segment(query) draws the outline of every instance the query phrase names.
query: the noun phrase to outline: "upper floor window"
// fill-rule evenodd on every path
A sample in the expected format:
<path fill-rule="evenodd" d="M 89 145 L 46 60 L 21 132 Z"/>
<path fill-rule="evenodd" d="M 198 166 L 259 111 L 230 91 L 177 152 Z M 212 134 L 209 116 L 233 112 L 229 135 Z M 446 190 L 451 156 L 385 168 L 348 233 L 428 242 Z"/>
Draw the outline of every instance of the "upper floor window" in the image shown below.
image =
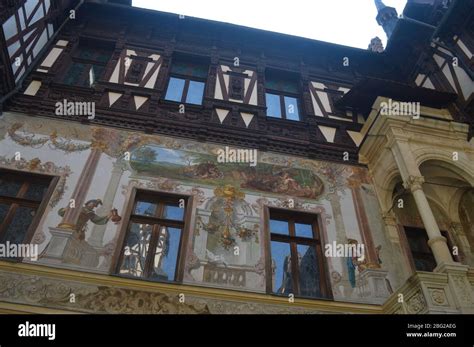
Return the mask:
<path fill-rule="evenodd" d="M 63 83 L 70 85 L 90 87 L 98 80 L 101 78 L 105 70 L 107 63 L 110 58 L 113 51 L 113 47 L 102 43 L 85 41 L 81 41 L 73 53 L 71 64 L 65 74 L 63 79 Z"/>
<path fill-rule="evenodd" d="M 408 227 L 404 226 L 404 228 L 412 258 L 414 266 L 416 271 L 424 271 L 431 272 L 436 268 L 437 264 L 432 251 L 428 243 L 428 236 L 426 230 L 419 228 L 412 227 Z M 442 236 L 444 236 L 447 240 L 449 249 L 453 249 L 451 241 L 449 235 L 446 231 L 441 231 Z M 459 258 L 454 260 L 459 261 Z"/>
<path fill-rule="evenodd" d="M 54 179 L 48 176 L 5 170 L 0 170 L 0 243 L 4 244 L 8 241 L 13 244 L 21 244 L 29 242 L 36 225 L 39 221 L 42 210 L 44 210 L 45 204 L 49 197 L 49 189 Z"/>
<path fill-rule="evenodd" d="M 298 121 L 300 120 L 299 95 L 299 91 L 297 79 L 293 76 L 274 72 L 267 72 L 265 79 L 267 116 L 272 117 Z"/>
<path fill-rule="evenodd" d="M 181 251 L 184 247 L 182 240 L 182 236 L 185 222 L 187 198 L 173 195 L 167 195 L 150 192 L 139 191 L 133 204 L 133 209 L 129 219 L 127 233 L 121 254 L 118 271 L 122 275 L 131 276 L 156 281 L 179 281 L 178 261 Z"/>
<path fill-rule="evenodd" d="M 208 73 L 208 66 L 200 62 L 195 62 L 188 59 L 178 59 L 173 60 L 170 73 L 170 78 L 165 98 L 167 100 L 190 104 L 201 105 L 202 103 L 206 81 Z"/>
<path fill-rule="evenodd" d="M 320 235 L 317 220 L 317 216 L 309 214 L 277 209 L 270 209 L 269 213 L 268 230 L 270 237 L 271 264 L 269 266 L 271 273 L 271 285 L 267 284 L 270 293 L 318 298 L 329 298 L 328 283 L 324 266 Z"/>

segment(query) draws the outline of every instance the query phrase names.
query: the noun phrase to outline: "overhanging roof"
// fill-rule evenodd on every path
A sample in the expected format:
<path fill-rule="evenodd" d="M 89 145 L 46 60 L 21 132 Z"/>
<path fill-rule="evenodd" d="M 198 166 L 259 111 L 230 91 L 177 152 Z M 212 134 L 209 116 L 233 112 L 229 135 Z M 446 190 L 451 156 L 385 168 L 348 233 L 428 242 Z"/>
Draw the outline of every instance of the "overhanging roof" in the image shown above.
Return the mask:
<path fill-rule="evenodd" d="M 406 84 L 388 80 L 372 78 L 366 78 L 358 83 L 346 94 L 337 103 L 338 106 L 355 108 L 364 113 L 370 112 L 373 104 L 378 96 L 381 96 L 404 102 L 420 102 L 421 105 L 436 108 L 444 108 L 456 100 L 458 94 L 438 91 L 426 88 L 410 86 Z"/>

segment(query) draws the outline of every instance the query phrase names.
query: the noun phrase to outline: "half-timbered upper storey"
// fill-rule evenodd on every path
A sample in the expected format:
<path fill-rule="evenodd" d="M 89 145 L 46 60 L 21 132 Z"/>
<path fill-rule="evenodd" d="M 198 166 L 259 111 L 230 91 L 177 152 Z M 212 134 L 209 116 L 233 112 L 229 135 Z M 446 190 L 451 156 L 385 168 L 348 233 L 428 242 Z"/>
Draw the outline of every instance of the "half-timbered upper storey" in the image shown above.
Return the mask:
<path fill-rule="evenodd" d="M 360 130 L 370 110 L 370 105 L 351 101 L 366 80 L 391 80 L 401 83 L 398 88 L 419 87 L 457 93 L 467 102 L 472 99 L 472 76 L 461 67 L 444 67 L 453 54 L 441 48 L 432 54 L 441 71 L 448 73 L 449 88 L 434 88 L 435 79 L 422 71 L 414 77 L 403 57 L 369 51 L 233 25 L 113 4 L 87 2 L 70 16 L 64 27 L 52 41 L 46 54 L 37 64 L 23 87 L 23 93 L 12 99 L 11 110 L 18 111 L 30 110 L 40 115 L 65 118 L 55 113 L 55 104 L 64 100 L 95 102 L 96 117 L 66 116 L 71 120 L 104 124 L 145 131 L 227 143 L 330 160 L 357 163 L 357 150 L 362 140 Z M 410 97 L 428 104 L 439 97 L 439 92 L 410 91 Z M 396 26 L 393 43 L 388 49 L 393 51 L 403 44 L 403 27 Z M 34 54 L 23 48 L 14 54 L 34 58 Z M 17 29 L 10 37 L 20 39 L 26 34 Z M 380 94 L 380 90 L 372 90 L 370 101 Z M 464 53 L 469 52 L 464 43 L 457 44 Z M 385 88 L 386 96 L 390 98 L 390 88 Z M 421 39 L 419 34 L 414 41 L 417 45 Z M 417 60 L 410 55 L 408 64 Z M 356 90 L 344 99 L 355 85 Z M 46 4 L 41 0 L 44 14 Z"/>

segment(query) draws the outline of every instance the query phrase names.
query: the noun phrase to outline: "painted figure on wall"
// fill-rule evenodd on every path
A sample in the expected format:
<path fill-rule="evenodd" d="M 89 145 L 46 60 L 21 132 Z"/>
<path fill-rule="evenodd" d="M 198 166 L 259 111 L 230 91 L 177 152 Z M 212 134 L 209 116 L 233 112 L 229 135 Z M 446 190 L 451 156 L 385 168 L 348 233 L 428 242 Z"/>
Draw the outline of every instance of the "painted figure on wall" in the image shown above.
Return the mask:
<path fill-rule="evenodd" d="M 78 220 L 75 226 L 74 232 L 79 240 L 84 240 L 87 227 L 87 223 L 90 221 L 97 225 L 105 225 L 111 220 L 116 223 L 122 219 L 118 214 L 116 209 L 112 209 L 107 216 L 100 216 L 96 214 L 94 210 L 99 206 L 102 205 L 101 199 L 94 199 L 86 202 L 79 215 Z M 58 210 L 58 214 L 62 217 L 65 215 L 67 208 L 62 208 Z"/>

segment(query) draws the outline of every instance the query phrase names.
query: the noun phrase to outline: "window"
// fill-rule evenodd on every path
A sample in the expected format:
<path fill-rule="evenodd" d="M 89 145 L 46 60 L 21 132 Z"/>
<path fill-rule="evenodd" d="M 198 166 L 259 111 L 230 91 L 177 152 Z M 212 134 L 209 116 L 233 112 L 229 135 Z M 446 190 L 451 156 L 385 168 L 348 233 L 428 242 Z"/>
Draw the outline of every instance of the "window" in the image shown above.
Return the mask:
<path fill-rule="evenodd" d="M 184 225 L 187 198 L 141 191 L 139 191 L 134 202 L 120 259 L 118 273 L 121 275 L 135 277 L 155 281 L 175 281 L 179 280 L 178 264 L 179 256 L 182 246 L 182 237 Z"/>
<path fill-rule="evenodd" d="M 299 98 L 298 100 L 299 90 L 297 81 L 294 76 L 290 76 L 269 72 L 266 75 L 265 87 L 266 89 L 266 96 L 267 116 L 270 117 L 299 121 L 300 119 Z"/>
<path fill-rule="evenodd" d="M 271 285 L 267 283 L 268 291 L 275 294 L 290 295 L 317 298 L 329 298 L 328 283 L 324 267 L 320 236 L 318 228 L 317 217 L 314 215 L 270 208 L 268 226 L 270 236 L 271 272 Z"/>
<path fill-rule="evenodd" d="M 13 244 L 20 244 L 29 242 L 35 227 L 50 195 L 49 190 L 57 179 L 46 176 L 26 173 L 6 170 L 0 170 L 0 243 L 4 244 L 8 241 Z"/>
<path fill-rule="evenodd" d="M 109 47 L 103 43 L 82 41 L 79 44 L 72 57 L 72 62 L 65 74 L 63 79 L 63 83 L 70 85 L 90 87 L 98 80 L 102 77 L 107 63 L 113 51 L 113 47 Z"/>
<path fill-rule="evenodd" d="M 404 227 L 412 257 L 415 268 L 418 271 L 424 271 L 431 272 L 436 268 L 437 264 L 431 249 L 428 244 L 428 236 L 425 230 L 420 228 L 408 227 Z M 448 246 L 451 250 L 452 247 L 448 233 L 445 231 L 441 231 L 442 236 L 446 237 L 448 241 Z"/>
<path fill-rule="evenodd" d="M 173 63 L 171 68 L 170 75 L 171 75 L 165 97 L 166 100 L 190 104 L 201 105 L 203 98 L 208 69 L 207 65 L 197 62 L 190 62 L 189 60 L 177 59 Z"/>

